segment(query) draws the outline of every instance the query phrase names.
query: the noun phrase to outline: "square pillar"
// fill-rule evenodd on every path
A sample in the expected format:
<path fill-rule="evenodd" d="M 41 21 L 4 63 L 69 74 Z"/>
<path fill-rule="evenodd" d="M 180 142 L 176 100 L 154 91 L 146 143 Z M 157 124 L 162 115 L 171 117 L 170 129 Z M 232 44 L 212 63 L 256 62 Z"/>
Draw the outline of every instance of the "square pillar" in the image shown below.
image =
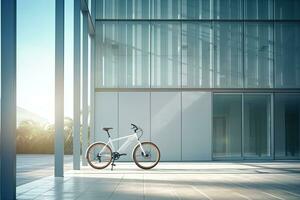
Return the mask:
<path fill-rule="evenodd" d="M 94 114 L 95 108 L 94 104 L 95 98 L 95 72 L 95 46 L 95 34 L 93 35 L 91 35 L 91 41 L 90 45 L 91 45 L 90 49 L 91 54 L 90 59 L 91 66 L 90 67 L 90 144 L 94 142 L 95 142 L 95 125 L 94 121 L 95 119 Z M 94 22 L 95 18 L 96 5 L 95 0 L 91 0 L 91 15 Z"/>
<path fill-rule="evenodd" d="M 81 16 L 80 0 L 74 0 L 74 80 L 73 84 L 74 94 L 74 99 L 73 126 L 73 169 L 75 170 L 79 170 L 80 168 L 80 129 L 81 120 L 80 119 L 81 97 L 80 89 L 81 91 L 81 35 L 81 27 L 80 14 Z"/>
<path fill-rule="evenodd" d="M 83 122 L 82 133 L 82 165 L 85 166 L 87 165 L 87 161 L 85 157 L 85 153 L 88 145 L 88 112 L 89 114 L 88 107 L 88 13 L 84 11 L 83 16 L 83 23 L 82 44 L 82 62 L 83 66 L 82 73 L 82 82 L 83 80 L 82 87 L 82 114 L 83 114 L 82 118 Z"/>
<path fill-rule="evenodd" d="M 1 93 L 1 123 L 0 146 L 1 181 L 0 200 L 12 199 L 16 199 L 16 0 L 1 0 Z"/>
<path fill-rule="evenodd" d="M 55 5 L 55 167 L 54 165 L 55 171 L 55 177 L 64 177 L 64 0 L 56 0 Z"/>
<path fill-rule="evenodd" d="M 91 54 L 90 59 L 91 59 L 90 64 L 91 62 L 90 71 L 90 144 L 94 142 L 95 141 L 95 137 L 94 120 L 94 105 L 95 91 L 94 80 L 95 60 L 95 36 L 91 36 L 91 45 L 90 50 Z"/>

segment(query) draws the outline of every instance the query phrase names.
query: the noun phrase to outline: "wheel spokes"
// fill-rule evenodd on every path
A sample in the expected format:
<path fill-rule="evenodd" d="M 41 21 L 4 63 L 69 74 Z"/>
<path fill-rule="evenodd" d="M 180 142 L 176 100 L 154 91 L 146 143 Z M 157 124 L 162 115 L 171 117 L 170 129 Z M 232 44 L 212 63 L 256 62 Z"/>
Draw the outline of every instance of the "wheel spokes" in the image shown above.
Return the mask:
<path fill-rule="evenodd" d="M 111 161 L 111 151 L 109 147 L 104 144 L 100 143 L 98 144 L 96 144 L 89 149 L 88 159 L 91 166 L 95 168 L 103 168 L 107 166 Z"/>
<path fill-rule="evenodd" d="M 142 144 L 142 150 L 140 146 L 138 146 L 135 152 L 135 161 L 143 168 L 151 168 L 151 167 L 156 165 L 159 159 L 159 151 L 156 146 L 155 146 L 150 143 L 144 143 L 146 144 Z"/>

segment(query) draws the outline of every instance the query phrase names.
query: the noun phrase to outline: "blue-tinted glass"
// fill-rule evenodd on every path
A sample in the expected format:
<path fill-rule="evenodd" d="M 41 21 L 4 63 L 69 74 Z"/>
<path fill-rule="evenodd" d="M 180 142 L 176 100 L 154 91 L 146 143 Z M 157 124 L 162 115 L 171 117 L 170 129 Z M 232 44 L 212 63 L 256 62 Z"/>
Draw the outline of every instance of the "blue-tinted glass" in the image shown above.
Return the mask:
<path fill-rule="evenodd" d="M 300 158 L 300 94 L 275 94 L 275 112 L 274 110 L 275 115 L 274 119 L 275 119 L 274 127 L 275 133 L 275 157 L 278 158 L 287 158 L 285 159 L 294 158 Z"/>
<path fill-rule="evenodd" d="M 275 18 L 278 19 L 300 19 L 300 11 L 299 13 L 300 7 L 300 1 L 298 0 L 275 0 Z"/>
<path fill-rule="evenodd" d="M 118 28 L 117 23 L 113 22 L 101 23 L 97 21 L 96 28 L 96 67 L 95 71 L 96 75 L 96 84 L 95 82 L 96 87 L 114 88 L 118 88 L 118 74 L 119 52 L 119 47 L 120 45 L 118 39 Z"/>
<path fill-rule="evenodd" d="M 273 19 L 273 0 L 245 0 L 245 19 Z"/>
<path fill-rule="evenodd" d="M 243 19 L 243 1 L 241 0 L 214 0 L 214 19 Z"/>
<path fill-rule="evenodd" d="M 103 23 L 97 22 L 97 33 L 96 40 L 97 44 L 96 69 L 96 87 L 115 88 L 119 87 L 122 88 L 133 88 L 131 87 L 148 88 L 150 84 L 150 26 L 148 22 L 107 22 Z"/>
<path fill-rule="evenodd" d="M 120 46 L 119 51 L 119 62 L 118 66 L 119 74 L 119 87 L 122 88 L 139 87 L 148 88 L 150 85 L 150 78 L 149 80 L 150 72 L 150 36 L 149 38 L 150 30 L 150 26 L 148 22 L 119 22 L 119 42 L 118 40 Z"/>
<path fill-rule="evenodd" d="M 242 96 L 239 94 L 235 95 L 225 94 L 215 94 L 213 97 L 213 158 L 224 157 L 228 157 L 232 158 L 234 157 L 241 158 L 241 142 L 242 128 L 241 130 L 242 124 L 242 111 L 241 107 L 242 101 Z"/>
<path fill-rule="evenodd" d="M 179 19 L 182 17 L 180 16 L 181 10 L 181 1 L 179 0 L 152 0 L 151 3 L 151 18 L 154 19 Z"/>
<path fill-rule="evenodd" d="M 96 0 L 95 2 L 96 10 L 95 8 L 96 12 L 95 12 L 96 14 L 95 15 L 96 19 L 100 19 L 104 18 L 103 13 L 104 12 L 103 9 L 104 11 L 103 5 L 103 1 L 105 0 Z"/>
<path fill-rule="evenodd" d="M 132 0 L 118 0 L 117 3 L 117 14 L 116 18 L 122 19 L 126 19 L 129 15 L 131 18 L 132 14 Z"/>
<path fill-rule="evenodd" d="M 150 17 L 150 0 L 134 0 L 135 3 L 133 7 L 134 13 L 133 11 L 134 15 L 132 18 L 135 19 L 149 19 Z"/>
<path fill-rule="evenodd" d="M 213 41 L 212 34 L 212 30 L 211 23 L 205 23 L 192 22 L 188 23 L 183 23 L 182 26 L 182 87 L 202 87 L 207 88 L 212 87 L 213 73 L 212 56 L 213 52 L 213 48 L 212 41 Z"/>
<path fill-rule="evenodd" d="M 96 18 L 103 19 L 103 18 L 108 19 L 118 18 L 117 8 L 118 4 L 117 5 L 118 0 L 97 0 L 96 3 Z"/>
<path fill-rule="evenodd" d="M 96 18 L 99 19 L 149 19 L 150 17 L 150 0 L 97 0 L 96 3 Z"/>
<path fill-rule="evenodd" d="M 273 28 L 272 24 L 268 23 L 261 23 L 249 22 L 251 23 L 246 23 L 245 28 L 245 39 L 244 43 L 245 47 L 244 70 L 245 74 L 245 87 L 252 88 L 271 88 L 273 85 L 273 67 L 274 63 L 273 52 L 273 47 L 274 43 L 273 38 Z"/>
<path fill-rule="evenodd" d="M 180 23 L 170 22 L 154 22 L 150 25 L 152 26 L 151 31 L 151 87 L 181 87 L 181 54 L 180 50 L 181 46 Z"/>
<path fill-rule="evenodd" d="M 267 157 L 271 155 L 271 100 L 270 95 L 262 94 L 245 94 L 244 97 L 244 133 L 243 137 L 244 145 L 244 156 L 249 157 Z"/>
<path fill-rule="evenodd" d="M 119 11 L 120 15 L 119 18 L 122 19 L 149 19 L 150 17 L 150 0 L 119 0 Z"/>
<path fill-rule="evenodd" d="M 300 29 L 300 23 L 283 23 L 275 23 L 276 33 L 276 43 L 275 47 L 276 59 L 276 72 L 275 77 L 276 83 L 276 87 L 283 88 L 300 88 Z"/>
<path fill-rule="evenodd" d="M 243 31 L 241 23 L 229 22 L 218 22 L 214 24 L 214 41 L 215 45 L 214 52 L 214 87 L 219 88 L 243 88 L 243 70 L 242 37 Z"/>
<path fill-rule="evenodd" d="M 212 5 L 211 0 L 182 0 L 182 18 L 185 19 L 208 19 L 212 18 Z"/>

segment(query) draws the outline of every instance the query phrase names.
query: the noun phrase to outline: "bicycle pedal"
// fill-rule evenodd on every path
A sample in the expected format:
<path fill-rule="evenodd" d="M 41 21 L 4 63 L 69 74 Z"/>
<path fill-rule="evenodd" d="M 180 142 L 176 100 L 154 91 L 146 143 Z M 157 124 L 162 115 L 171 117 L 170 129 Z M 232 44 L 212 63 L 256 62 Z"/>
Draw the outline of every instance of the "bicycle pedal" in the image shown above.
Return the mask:
<path fill-rule="evenodd" d="M 116 166 L 116 164 L 111 164 L 112 166 Z"/>

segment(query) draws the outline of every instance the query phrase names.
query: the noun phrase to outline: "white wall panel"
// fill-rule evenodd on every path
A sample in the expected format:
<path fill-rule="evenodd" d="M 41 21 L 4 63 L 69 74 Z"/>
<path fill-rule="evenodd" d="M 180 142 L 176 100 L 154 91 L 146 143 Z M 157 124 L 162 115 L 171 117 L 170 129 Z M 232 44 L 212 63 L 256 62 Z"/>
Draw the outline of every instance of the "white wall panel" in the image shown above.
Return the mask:
<path fill-rule="evenodd" d="M 120 137 L 128 135 L 134 133 L 131 129 L 131 123 L 132 123 L 140 127 L 144 130 L 144 134 L 141 138 L 141 141 L 150 141 L 150 92 L 120 92 L 119 95 L 119 133 Z M 125 153 L 128 155 L 123 157 L 119 160 L 126 161 L 132 161 L 132 151 L 136 143 L 130 145 Z M 121 147 L 121 145 L 124 140 L 119 143 Z"/>
<path fill-rule="evenodd" d="M 118 93 L 114 92 L 97 92 L 99 93 L 95 93 L 95 135 L 96 141 L 100 140 L 107 143 L 108 139 L 107 134 L 101 129 L 104 127 L 111 127 L 114 129 L 110 131 L 112 138 L 118 137 Z M 118 147 L 117 145 L 114 147 Z"/>
<path fill-rule="evenodd" d="M 180 92 L 152 92 L 151 95 L 151 140 L 158 145 L 161 152 L 161 161 L 181 161 L 181 96 Z"/>
<path fill-rule="evenodd" d="M 207 92 L 183 92 L 182 95 L 182 160 L 186 161 L 190 161 L 211 160 L 211 118 L 212 120 L 211 112 L 211 93 Z"/>

